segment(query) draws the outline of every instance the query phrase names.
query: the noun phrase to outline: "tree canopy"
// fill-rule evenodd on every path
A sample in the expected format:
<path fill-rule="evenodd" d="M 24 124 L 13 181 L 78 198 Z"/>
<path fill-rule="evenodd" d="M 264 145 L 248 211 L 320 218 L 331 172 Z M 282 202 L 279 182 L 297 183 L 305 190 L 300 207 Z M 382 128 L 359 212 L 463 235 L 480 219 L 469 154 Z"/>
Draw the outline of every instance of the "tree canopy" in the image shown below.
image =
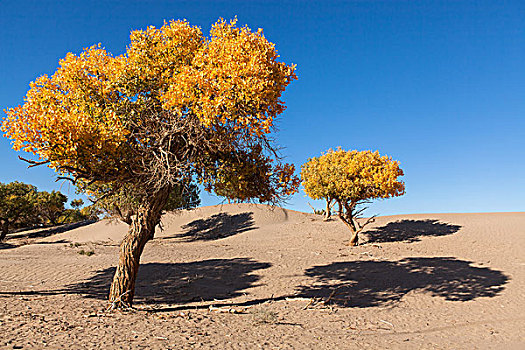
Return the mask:
<path fill-rule="evenodd" d="M 54 191 L 50 192 L 43 191 L 37 193 L 36 204 L 38 214 L 46 221 L 47 221 L 52 225 L 57 225 L 60 217 L 65 211 L 65 204 L 67 201 L 67 196 L 66 196 L 58 191 Z"/>
<path fill-rule="evenodd" d="M 233 172 L 264 164 L 268 171 L 258 173 L 260 179 L 248 192 L 249 197 L 273 202 L 294 192 L 298 184 L 293 176 L 293 164 L 270 164 L 274 149 L 266 135 L 272 130 L 274 120 L 285 108 L 280 96 L 288 84 L 295 79 L 295 67 L 279 62 L 274 45 L 266 40 L 261 29 L 254 33 L 248 27 L 236 28 L 236 21 L 219 20 L 212 28 L 209 38 L 205 38 L 199 28 L 184 21 L 172 21 L 159 28 L 152 27 L 131 32 L 131 42 L 125 54 L 114 57 L 98 44 L 86 49 L 79 55 L 68 53 L 52 77 L 45 75 L 32 82 L 23 106 L 8 109 L 1 129 L 13 142 L 14 149 L 32 152 L 40 158 L 37 162 L 45 163 L 62 174 L 91 188 L 110 184 L 113 188 L 133 184 L 139 199 L 177 183 L 189 184 L 196 177 L 210 192 Z M 239 196 L 247 197 L 238 185 Z"/>
<path fill-rule="evenodd" d="M 388 198 L 403 195 L 405 191 L 404 182 L 397 178 L 404 175 L 398 161 L 393 160 L 387 156 L 381 156 L 379 152 L 365 151 L 346 151 L 340 148 L 335 151 L 331 149 L 321 156 L 310 158 L 302 167 L 301 174 L 302 182 L 306 194 L 314 199 L 324 199 L 328 201 L 336 201 L 339 205 L 339 217 L 351 230 L 353 234 L 350 244 L 357 245 L 357 234 L 363 229 L 365 224 L 371 222 L 373 218 L 361 224 L 357 219 L 364 209 L 358 209 L 359 205 L 364 204 L 371 200 Z"/>
<path fill-rule="evenodd" d="M 7 184 L 0 182 L 0 242 L 6 237 L 10 227 L 11 226 L 22 221 L 23 223 L 30 221 L 34 211 L 34 205 L 37 195 L 37 190 L 35 186 L 15 181 Z"/>
<path fill-rule="evenodd" d="M 67 198 L 65 195 L 57 191 L 48 192 L 44 191 L 38 191 L 36 186 L 15 181 L 10 183 L 0 183 L 0 241 L 4 240 L 11 229 L 22 229 L 77 222 L 87 220 L 97 220 L 100 213 L 92 206 L 88 206 L 81 209 L 83 202 L 80 198 L 71 202 L 72 209 L 66 209 L 65 205 Z"/>

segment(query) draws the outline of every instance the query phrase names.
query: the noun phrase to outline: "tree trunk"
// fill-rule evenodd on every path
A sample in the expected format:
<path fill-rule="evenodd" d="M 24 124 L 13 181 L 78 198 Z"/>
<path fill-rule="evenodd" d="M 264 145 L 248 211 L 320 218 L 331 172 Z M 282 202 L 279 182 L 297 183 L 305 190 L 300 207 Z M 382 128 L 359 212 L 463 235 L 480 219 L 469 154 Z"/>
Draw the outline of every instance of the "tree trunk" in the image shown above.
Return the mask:
<path fill-rule="evenodd" d="M 328 198 L 327 197 L 326 203 L 325 216 L 324 220 L 326 221 L 330 219 L 331 217 L 331 204 L 332 200 Z"/>
<path fill-rule="evenodd" d="M 131 217 L 131 223 L 128 232 L 121 243 L 119 257 L 119 262 L 115 272 L 109 295 L 109 300 L 112 309 L 126 307 L 131 307 L 134 296 L 135 284 L 140 262 L 140 257 L 147 242 L 154 237 L 155 229 L 160 220 L 162 209 L 166 202 L 169 192 L 161 193 L 154 198 L 148 205 L 139 209 L 136 214 Z"/>
<path fill-rule="evenodd" d="M 9 226 L 8 222 L 5 222 L 0 225 L 0 242 L 2 242 L 6 237 L 8 233 L 8 230 Z"/>
<path fill-rule="evenodd" d="M 357 246 L 358 244 L 358 232 L 356 231 L 354 232 L 353 232 L 352 236 L 349 242 L 348 243 L 349 246 Z"/>
<path fill-rule="evenodd" d="M 347 245 L 352 246 L 357 246 L 358 244 L 358 231 L 354 224 L 352 219 L 350 218 L 345 217 L 344 215 L 340 215 L 340 219 L 345 223 L 352 233 L 351 238 Z"/>
<path fill-rule="evenodd" d="M 344 204 L 338 201 L 339 208 L 338 213 L 339 218 L 345 223 L 350 230 L 352 234 L 351 238 L 347 245 L 352 246 L 358 246 L 358 234 L 359 232 L 353 220 L 353 209 L 355 208 L 355 204 L 351 203 L 351 204 L 344 203 Z M 344 205 L 345 210 L 342 209 Z"/>

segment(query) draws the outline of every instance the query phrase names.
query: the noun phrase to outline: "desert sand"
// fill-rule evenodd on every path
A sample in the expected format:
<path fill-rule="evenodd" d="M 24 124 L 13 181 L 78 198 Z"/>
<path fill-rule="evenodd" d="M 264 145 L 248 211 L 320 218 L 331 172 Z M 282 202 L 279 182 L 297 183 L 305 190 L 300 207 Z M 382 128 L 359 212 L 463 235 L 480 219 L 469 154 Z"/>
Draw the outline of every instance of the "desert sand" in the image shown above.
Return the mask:
<path fill-rule="evenodd" d="M 106 312 L 109 286 L 118 256 L 118 243 L 127 229 L 126 225 L 106 220 L 44 237 L 13 235 L 0 248 L 0 348 L 101 349 L 422 349 L 525 349 L 525 213 L 429 214 L 379 217 L 362 236 L 359 247 L 344 246 L 350 233 L 339 220 L 324 222 L 320 216 L 261 205 L 231 204 L 166 214 L 154 240 L 148 243 L 142 257 L 137 284 L 134 310 Z"/>

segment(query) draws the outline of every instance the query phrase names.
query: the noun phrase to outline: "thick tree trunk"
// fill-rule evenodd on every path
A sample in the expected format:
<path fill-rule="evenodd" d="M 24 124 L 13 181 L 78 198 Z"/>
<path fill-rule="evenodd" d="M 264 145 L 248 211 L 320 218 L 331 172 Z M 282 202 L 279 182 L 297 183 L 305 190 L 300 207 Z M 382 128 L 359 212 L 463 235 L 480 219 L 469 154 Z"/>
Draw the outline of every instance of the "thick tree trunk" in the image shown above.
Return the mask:
<path fill-rule="evenodd" d="M 154 198 L 148 205 L 138 210 L 136 214 L 131 217 L 131 222 L 128 233 L 124 238 L 120 246 L 119 261 L 110 290 L 109 297 L 112 309 L 126 307 L 131 307 L 134 296 L 136 279 L 139 267 L 140 257 L 147 242 L 154 237 L 155 228 L 160 221 L 161 212 L 166 202 L 169 192 L 161 193 Z"/>
<path fill-rule="evenodd" d="M 130 307 L 134 296 L 135 284 L 140 261 L 140 257 L 143 251 L 145 245 L 152 235 L 152 229 L 154 232 L 155 226 L 148 224 L 148 218 L 146 213 L 142 212 L 134 216 L 128 232 L 121 244 L 118 263 L 110 290 L 109 300 L 113 308 Z"/>

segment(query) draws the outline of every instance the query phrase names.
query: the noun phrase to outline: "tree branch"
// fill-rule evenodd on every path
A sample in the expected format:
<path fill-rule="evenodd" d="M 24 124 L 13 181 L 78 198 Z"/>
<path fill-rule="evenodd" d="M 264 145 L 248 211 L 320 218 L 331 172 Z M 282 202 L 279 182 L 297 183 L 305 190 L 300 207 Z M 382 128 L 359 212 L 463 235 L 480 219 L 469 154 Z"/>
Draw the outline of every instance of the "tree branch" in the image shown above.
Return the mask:
<path fill-rule="evenodd" d="M 375 222 L 375 218 L 377 217 L 377 214 L 369 218 L 362 224 L 360 224 L 356 219 L 355 221 L 357 224 L 359 228 L 357 231 L 357 233 L 360 233 L 365 227 L 366 226 L 371 223 Z"/>
<path fill-rule="evenodd" d="M 368 207 L 365 207 L 361 209 L 356 212 L 353 216 L 357 218 L 359 218 L 359 215 L 363 213 L 367 208 L 368 210 Z"/>
<path fill-rule="evenodd" d="M 70 177 L 64 176 L 60 176 L 54 181 L 57 182 L 61 180 L 64 180 L 69 181 L 74 185 L 76 185 L 77 179 L 72 178 Z"/>
<path fill-rule="evenodd" d="M 33 167 L 50 163 L 50 161 L 49 160 L 41 161 L 36 161 L 24 158 L 23 157 L 19 155 L 18 158 L 21 160 L 26 162 L 30 164 L 28 167 L 29 168 Z"/>

